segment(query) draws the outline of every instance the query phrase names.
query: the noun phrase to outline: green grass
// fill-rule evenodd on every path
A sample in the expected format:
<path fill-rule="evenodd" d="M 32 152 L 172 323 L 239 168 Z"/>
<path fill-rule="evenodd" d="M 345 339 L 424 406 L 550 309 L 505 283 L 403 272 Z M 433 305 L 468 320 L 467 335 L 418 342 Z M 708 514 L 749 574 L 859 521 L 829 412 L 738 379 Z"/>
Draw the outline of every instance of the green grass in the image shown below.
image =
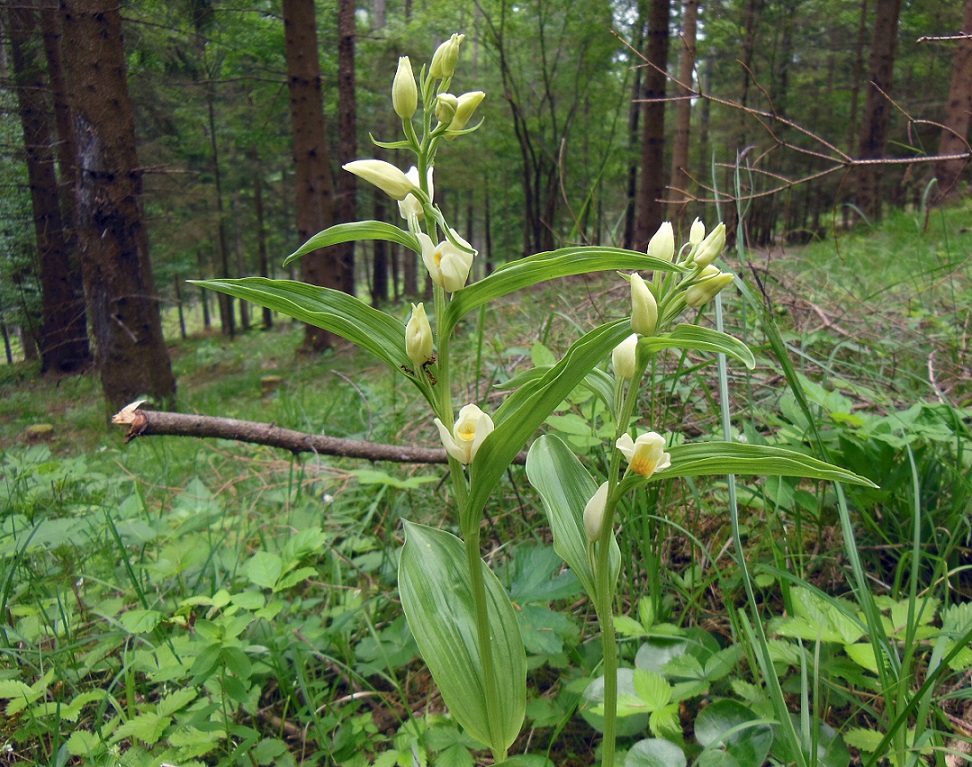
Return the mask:
<path fill-rule="evenodd" d="M 270 448 L 169 437 L 122 442 L 122 430 L 107 427 L 94 376 L 46 380 L 23 363 L 0 369 L 0 746 L 11 745 L 14 764 L 386 764 L 431 758 L 433 764 L 469 764 L 468 743 L 446 718 L 400 612 L 395 587 L 403 518 L 442 527 L 452 517 L 440 467 L 372 465 L 320 456 L 293 457 Z M 969 204 L 919 218 L 899 213 L 877 227 L 776 255 L 746 254 L 774 305 L 781 340 L 794 364 L 789 388 L 771 342 L 769 319 L 738 298 L 727 301 L 728 320 L 758 353 L 759 366 L 747 376 L 730 364 L 733 427 L 748 440 L 828 453 L 830 460 L 874 479 L 881 487 L 842 498 L 831 487 L 796 481 L 740 478 L 732 493 L 725 481 L 657 484 L 623 511 L 621 659 L 629 668 L 676 644 L 709 671 L 694 689 L 671 667 L 657 667 L 679 701 L 665 734 L 698 755 L 694 722 L 715 701 L 731 701 L 762 717 L 780 717 L 766 680 L 774 673 L 797 732 L 828 740 L 836 727 L 860 764 L 892 752 L 900 764 L 929 748 L 937 765 L 961 739 L 948 717 L 965 717 L 961 675 L 972 663 L 959 644 L 972 624 L 969 429 L 966 327 L 969 321 Z M 301 330 L 281 320 L 272 331 L 252 331 L 232 341 L 203 333 L 172 344 L 181 409 L 383 442 L 436 445 L 438 438 L 403 378 L 346 345 L 317 359 L 297 355 Z M 515 599 L 526 634 L 531 672 L 527 738 L 514 746 L 566 766 L 593 763 L 596 721 L 586 691 L 600 660 L 591 613 L 549 549 L 549 534 L 534 493 L 518 468 L 488 505 L 483 547 Z M 475 318 L 460 325 L 455 346 L 468 362 L 454 374 L 466 397 L 494 409 L 502 394 L 496 384 L 567 346 L 592 325 L 627 313 L 627 289 L 611 279 L 574 280 L 487 308 L 481 333 Z M 716 366 L 670 356 L 657 370 L 640 419 L 653 427 L 707 440 L 720 434 Z M 572 428 L 597 416 L 593 400 L 577 390 L 548 428 L 596 466 L 601 437 Z M 756 601 L 749 609 L 727 509 L 733 501 Z M 883 692 L 865 650 L 847 650 L 849 643 L 887 652 L 889 690 Z M 755 619 L 769 627 L 774 663 L 762 669 Z M 23 430 L 40 422 L 54 425 L 53 441 L 29 446 Z M 629 711 L 625 750 L 649 732 Z M 734 707 L 712 709 L 753 733 Z M 264 395 L 261 378 L 280 374 L 284 385 Z M 849 629 L 864 630 L 848 643 L 824 632 Z M 855 567 L 846 545 L 851 535 L 861 565 Z"/>

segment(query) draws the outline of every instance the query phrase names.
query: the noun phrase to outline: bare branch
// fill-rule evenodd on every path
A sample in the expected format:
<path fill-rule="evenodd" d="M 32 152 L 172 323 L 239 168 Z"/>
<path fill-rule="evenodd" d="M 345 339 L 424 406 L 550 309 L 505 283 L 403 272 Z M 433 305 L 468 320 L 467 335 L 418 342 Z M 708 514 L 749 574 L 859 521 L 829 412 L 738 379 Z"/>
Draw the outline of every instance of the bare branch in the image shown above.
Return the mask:
<path fill-rule="evenodd" d="M 758 176 L 774 180 L 771 188 L 740 196 L 740 201 L 768 197 L 840 171 L 846 172 L 858 167 L 871 165 L 910 166 L 953 160 L 972 161 L 972 146 L 966 143 L 967 151 L 945 155 L 926 155 L 906 157 L 856 158 L 846 153 L 825 138 L 775 111 L 762 110 L 705 92 L 665 71 L 667 78 L 685 92 L 681 95 L 650 100 L 655 101 L 673 101 L 688 98 L 704 99 L 725 108 L 742 111 L 757 122 L 773 144 L 762 151 L 756 161 L 747 166 L 747 170 Z M 791 178 L 758 167 L 758 161 L 777 149 L 785 149 L 824 163 L 826 167 Z M 687 173 L 691 181 L 709 197 L 695 196 L 683 188 L 667 187 L 675 194 L 662 202 L 682 204 L 692 201 L 703 202 L 716 202 L 726 197 L 724 192 L 717 193 L 712 186 Z M 881 95 L 908 121 L 909 131 L 916 125 L 927 125 L 938 128 L 944 127 L 937 122 L 912 116 L 882 90 Z M 790 129 L 799 136 L 816 145 L 817 149 L 799 145 L 778 135 L 780 128 Z M 621 38 L 632 54 L 643 61 L 634 67 L 649 67 L 663 72 Z M 920 40 L 953 40 L 967 38 L 968 33 L 934 38 L 928 37 Z M 766 100 L 771 102 L 769 96 L 756 80 L 752 78 Z M 731 163 L 716 163 L 720 167 L 734 168 Z M 635 99 L 640 102 L 648 99 Z"/>
<path fill-rule="evenodd" d="M 431 464 L 444 464 L 449 461 L 445 449 L 398 446 L 312 434 L 277 427 L 275 424 L 201 415 L 139 409 L 143 402 L 132 402 L 112 417 L 112 423 L 130 426 L 125 439 L 126 443 L 137 437 L 163 435 L 226 439 L 284 449 L 294 454 L 306 453 L 400 463 Z M 515 460 L 520 464 L 525 463 L 525 454 L 521 453 Z"/>

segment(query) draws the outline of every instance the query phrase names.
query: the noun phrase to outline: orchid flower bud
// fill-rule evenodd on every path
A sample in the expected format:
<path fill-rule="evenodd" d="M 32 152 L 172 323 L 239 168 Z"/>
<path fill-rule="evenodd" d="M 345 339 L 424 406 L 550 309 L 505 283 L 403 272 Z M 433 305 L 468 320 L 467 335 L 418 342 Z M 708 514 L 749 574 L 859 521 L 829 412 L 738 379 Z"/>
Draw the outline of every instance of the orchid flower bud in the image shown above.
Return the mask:
<path fill-rule="evenodd" d="M 609 482 L 605 482 L 600 485 L 586 505 L 583 514 L 583 521 L 585 532 L 588 542 L 594 542 L 599 540 L 603 525 L 608 495 Z"/>
<path fill-rule="evenodd" d="M 434 359 L 432 330 L 423 303 L 412 304 L 412 312 L 406 327 L 405 337 L 406 351 L 408 356 L 418 368 Z"/>
<path fill-rule="evenodd" d="M 684 291 L 686 305 L 692 308 L 698 308 L 707 303 L 733 281 L 734 277 L 731 273 L 721 272 L 716 266 L 708 265 L 702 272 L 699 280 Z"/>
<path fill-rule="evenodd" d="M 411 118 L 417 110 L 418 91 L 409 58 L 405 56 L 399 58 L 398 66 L 392 87 L 392 100 L 394 110 L 398 116 L 404 120 Z"/>
<path fill-rule="evenodd" d="M 457 97 L 450 93 L 441 93 L 436 96 L 435 115 L 439 123 L 447 125 L 452 122 L 456 114 L 459 102 Z"/>
<path fill-rule="evenodd" d="M 401 217 L 407 220 L 411 215 L 420 221 L 424 219 L 424 209 L 419 199 L 413 194 L 408 194 L 404 199 L 398 202 L 399 210 Z M 420 188 L 420 182 L 417 166 L 412 166 L 406 174 L 406 178 L 410 181 L 415 188 Z M 429 167 L 427 173 L 427 184 L 429 199 L 433 199 L 434 194 L 433 177 L 433 168 Z"/>
<path fill-rule="evenodd" d="M 673 225 L 667 221 L 662 223 L 658 230 L 652 237 L 649 242 L 647 250 L 648 255 L 670 263 L 674 257 L 675 247 Z"/>
<path fill-rule="evenodd" d="M 449 455 L 465 465 L 473 461 L 483 441 L 493 430 L 494 426 L 490 417 L 474 404 L 468 404 L 461 409 L 451 433 L 438 418 L 434 419 L 442 442 Z"/>
<path fill-rule="evenodd" d="M 656 432 L 649 432 L 640 436 L 634 441 L 629 434 L 622 435 L 616 442 L 617 449 L 624 455 L 628 462 L 630 470 L 647 478 L 656 472 L 668 468 L 671 464 L 671 455 L 664 451 L 666 439 Z"/>
<path fill-rule="evenodd" d="M 726 239 L 726 228 L 724 223 L 720 222 L 699 245 L 694 258 L 695 264 L 704 267 L 710 265 L 722 252 L 724 248 Z"/>
<path fill-rule="evenodd" d="M 394 199 L 401 200 L 414 190 L 415 186 L 399 168 L 385 161 L 371 159 L 354 161 L 341 166 L 346 170 L 374 185 Z"/>
<path fill-rule="evenodd" d="M 636 273 L 631 273 L 630 278 L 632 304 L 631 325 L 635 333 L 647 336 L 653 334 L 657 325 L 658 315 L 657 303 L 650 289 L 641 276 Z"/>
<path fill-rule="evenodd" d="M 632 334 L 619 344 L 615 348 L 612 353 L 612 363 L 616 377 L 619 379 L 628 380 L 633 378 L 635 372 L 637 356 L 637 343 L 638 339 L 636 334 Z"/>
<path fill-rule="evenodd" d="M 465 36 L 461 34 L 453 34 L 450 39 L 441 44 L 434 53 L 430 66 L 429 73 L 434 79 L 445 79 L 453 76 L 458 60 L 459 48 Z"/>
<path fill-rule="evenodd" d="M 422 258 L 434 284 L 442 287 L 448 292 L 453 293 L 465 286 L 475 253 L 471 246 L 452 229 L 451 234 L 463 248 L 458 247 L 447 239 L 434 246 L 429 236 L 422 233 L 416 234 L 422 246 Z"/>
<path fill-rule="evenodd" d="M 485 93 L 481 91 L 474 91 L 465 93 L 458 97 L 458 101 L 455 114 L 449 126 L 449 131 L 459 131 L 463 129 L 471 118 L 482 101 L 485 97 Z M 447 136 L 448 139 L 453 139 L 457 136 Z"/>
<path fill-rule="evenodd" d="M 690 229 L 689 242 L 692 247 L 697 246 L 705 237 L 705 225 L 699 218 L 695 218 Z"/>

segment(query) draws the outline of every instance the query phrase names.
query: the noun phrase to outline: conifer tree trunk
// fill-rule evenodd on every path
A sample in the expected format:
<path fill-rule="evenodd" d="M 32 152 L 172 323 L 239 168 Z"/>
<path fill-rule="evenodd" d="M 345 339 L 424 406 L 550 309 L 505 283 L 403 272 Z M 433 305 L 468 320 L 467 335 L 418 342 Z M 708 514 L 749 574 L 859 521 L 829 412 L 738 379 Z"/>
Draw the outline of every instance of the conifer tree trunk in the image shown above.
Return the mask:
<path fill-rule="evenodd" d="M 631 88 L 631 102 L 628 115 L 628 136 L 629 152 L 631 159 L 628 166 L 626 195 L 627 201 L 623 239 L 623 247 L 633 249 L 638 209 L 638 186 L 639 150 L 641 137 L 639 128 L 642 109 L 641 96 L 644 67 L 635 67 L 633 73 L 633 80 Z M 644 3 L 638 3 L 638 17 L 635 24 L 635 31 L 632 45 L 635 50 L 642 50 L 648 20 L 644 15 Z"/>
<path fill-rule="evenodd" d="M 356 33 L 355 16 L 356 4 L 354 0 L 339 0 L 338 13 L 338 77 L 339 111 L 338 124 L 340 161 L 342 165 L 357 159 L 356 81 L 355 68 L 355 47 Z M 341 171 L 337 177 L 337 200 L 336 221 L 341 222 L 353 222 L 356 218 L 356 175 Z M 336 255 L 341 271 L 342 290 L 350 295 L 355 295 L 355 250 L 353 240 L 336 246 Z"/>
<path fill-rule="evenodd" d="M 284 0 L 283 9 L 295 175 L 297 228 L 301 243 L 334 223 L 333 189 L 325 131 L 320 67 L 318 58 L 314 0 Z M 300 258 L 300 277 L 305 282 L 341 290 L 343 284 L 341 267 L 333 251 L 317 250 Z M 305 325 L 304 352 L 320 352 L 334 344 L 332 334 L 310 325 Z"/>
<path fill-rule="evenodd" d="M 667 61 L 668 56 L 670 0 L 650 0 L 649 14 L 647 59 L 652 66 L 646 67 L 644 98 L 642 113 L 641 175 L 638 202 L 638 213 L 634 249 L 644 251 L 650 238 L 662 223 L 664 212 L 664 205 L 661 201 L 664 195 L 665 102 Z"/>
<path fill-rule="evenodd" d="M 675 122 L 670 182 L 673 197 L 680 198 L 690 193 L 691 180 L 688 171 L 691 113 L 691 100 L 688 93 L 681 92 L 682 98 L 675 102 Z M 687 87 L 691 88 L 695 63 L 697 20 L 700 0 L 684 0 L 682 7 L 682 16 L 678 79 Z M 667 215 L 679 228 L 685 215 L 686 203 L 671 203 Z"/>
<path fill-rule="evenodd" d="M 902 0 L 877 0 L 875 25 L 870 56 L 870 76 L 866 91 L 865 106 L 862 120 L 858 155 L 861 160 L 878 160 L 884 156 L 891 106 L 888 97 L 891 92 L 898 37 L 898 25 Z M 857 205 L 871 220 L 879 220 L 882 212 L 882 197 L 881 190 L 884 173 L 881 164 L 871 163 L 859 166 L 857 173 Z"/>
<path fill-rule="evenodd" d="M 254 169 L 253 182 L 254 207 L 257 231 L 257 247 L 259 275 L 263 277 L 270 276 L 263 195 L 263 186 L 258 154 L 254 151 L 250 154 Z M 273 321 L 272 310 L 263 306 L 262 313 L 263 328 L 267 330 L 271 329 Z"/>
<path fill-rule="evenodd" d="M 938 151 L 939 155 L 959 154 L 968 151 L 967 140 L 972 112 L 972 36 L 972 0 L 965 0 L 961 33 L 966 36 L 959 39 L 956 43 L 949 94 Z M 957 159 L 939 160 L 934 170 L 938 184 L 937 197 L 939 201 L 958 196 L 962 192 L 959 182 L 969 160 Z"/>
<path fill-rule="evenodd" d="M 38 338 L 43 372 L 73 373 L 83 370 L 91 362 L 80 270 L 73 256 L 70 240 L 65 229 L 54 159 L 52 135 L 48 104 L 44 96 L 47 88 L 38 16 L 33 7 L 27 4 L 7 6 L 6 22 L 9 30 L 19 112 L 23 135 L 35 230 L 42 295 L 42 327 Z"/>
<path fill-rule="evenodd" d="M 110 413 L 138 398 L 146 396 L 162 406 L 174 404 L 176 385 L 161 327 L 159 307 L 149 255 L 148 239 L 141 206 L 142 172 L 137 158 L 133 112 L 127 86 L 125 59 L 119 10 L 115 0 L 61 0 L 64 36 L 71 43 L 64 46 L 65 71 L 78 145 L 77 225 L 88 313 L 94 336 L 96 360 Z"/>

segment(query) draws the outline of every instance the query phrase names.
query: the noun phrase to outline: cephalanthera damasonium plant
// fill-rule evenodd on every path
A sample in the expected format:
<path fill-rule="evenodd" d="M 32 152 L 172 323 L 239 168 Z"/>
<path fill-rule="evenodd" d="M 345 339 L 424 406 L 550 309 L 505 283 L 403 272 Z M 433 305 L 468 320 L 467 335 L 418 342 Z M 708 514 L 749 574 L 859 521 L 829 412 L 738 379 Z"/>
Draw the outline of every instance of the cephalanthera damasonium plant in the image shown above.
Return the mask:
<path fill-rule="evenodd" d="M 451 227 L 434 200 L 433 171 L 438 149 L 477 130 L 470 123 L 485 94 L 476 90 L 456 96 L 450 92 L 464 36 L 456 34 L 440 46 L 416 79 L 408 57 L 401 58 L 392 84 L 392 105 L 401 122 L 404 139 L 376 144 L 411 155 L 413 164 L 407 172 L 388 162 L 364 158 L 343 167 L 396 199 L 404 228 L 376 220 L 339 224 L 312 237 L 288 261 L 320 248 L 352 240 L 389 240 L 420 254 L 435 288 L 431 323 L 424 304 L 413 305 L 407 324 L 342 292 L 298 282 L 251 278 L 206 281 L 200 284 L 270 308 L 338 334 L 382 359 L 421 391 L 448 455 L 453 507 L 461 536 L 408 521 L 399 569 L 399 594 L 412 632 L 453 719 L 490 750 L 496 763 L 504 762 L 522 727 L 526 703 L 526 656 L 510 596 L 480 556 L 480 532 L 486 502 L 517 455 L 572 390 L 583 383 L 604 401 L 615 424 L 607 477 L 596 481 L 563 441 L 552 435 L 539 438 L 530 447 L 526 473 L 542 497 L 556 550 L 576 574 L 596 608 L 603 641 L 604 711 L 602 765 L 614 764 L 617 699 L 617 661 L 613 609 L 620 564 L 616 512 L 623 498 L 660 479 L 731 473 L 792 475 L 864 483 L 858 476 L 800 454 L 770 447 L 722 442 L 686 444 L 642 427 L 635 413 L 643 378 L 654 356 L 670 348 L 724 354 L 752 368 L 754 356 L 743 343 L 729 335 L 679 320 L 688 310 L 703 307 L 735 279 L 714 265 L 725 244 L 725 226 L 720 223 L 708 233 L 700 221 L 693 223 L 688 242 L 676 248 L 672 225 L 664 223 L 643 253 L 601 246 L 567 247 L 511 262 L 476 283 L 466 284 L 477 252 Z M 493 300 L 555 278 L 601 271 L 619 272 L 631 285 L 631 315 L 595 328 L 574 342 L 560 361 L 520 377 L 518 386 L 491 415 L 472 402 L 455 409 L 450 338 L 464 316 Z M 610 356 L 612 374 L 602 367 Z"/>

